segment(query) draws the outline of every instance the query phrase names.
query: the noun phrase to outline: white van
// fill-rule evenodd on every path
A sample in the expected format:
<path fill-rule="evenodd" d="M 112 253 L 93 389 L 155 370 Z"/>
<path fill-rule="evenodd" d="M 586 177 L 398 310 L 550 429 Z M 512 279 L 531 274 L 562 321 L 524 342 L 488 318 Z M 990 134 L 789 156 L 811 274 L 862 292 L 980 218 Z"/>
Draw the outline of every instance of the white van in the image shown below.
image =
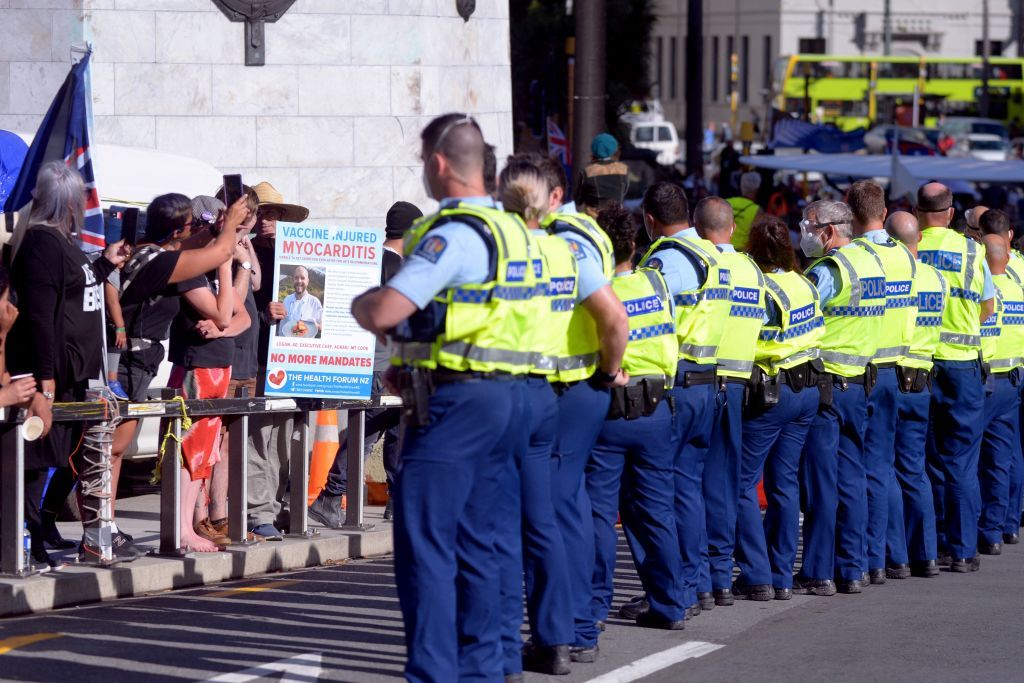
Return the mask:
<path fill-rule="evenodd" d="M 629 130 L 629 140 L 634 147 L 651 150 L 658 153 L 657 162 L 665 166 L 671 166 L 680 161 L 681 157 L 678 133 L 674 125 L 669 121 L 647 121 L 631 123 Z"/>

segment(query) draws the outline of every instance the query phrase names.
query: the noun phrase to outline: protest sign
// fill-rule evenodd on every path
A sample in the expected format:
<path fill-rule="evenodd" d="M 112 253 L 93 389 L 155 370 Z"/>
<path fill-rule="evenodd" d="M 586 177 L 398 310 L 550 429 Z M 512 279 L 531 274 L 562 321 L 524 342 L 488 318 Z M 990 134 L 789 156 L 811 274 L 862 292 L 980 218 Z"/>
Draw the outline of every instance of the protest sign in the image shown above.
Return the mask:
<path fill-rule="evenodd" d="M 341 227 L 311 224 L 278 223 L 273 280 L 263 286 L 276 287 L 275 300 L 284 303 L 285 316 L 272 331 L 268 352 L 265 391 L 267 396 L 355 399 L 369 399 L 371 395 L 375 337 L 358 326 L 350 314 L 351 301 L 364 291 L 379 284 L 384 235 L 382 229 Z"/>

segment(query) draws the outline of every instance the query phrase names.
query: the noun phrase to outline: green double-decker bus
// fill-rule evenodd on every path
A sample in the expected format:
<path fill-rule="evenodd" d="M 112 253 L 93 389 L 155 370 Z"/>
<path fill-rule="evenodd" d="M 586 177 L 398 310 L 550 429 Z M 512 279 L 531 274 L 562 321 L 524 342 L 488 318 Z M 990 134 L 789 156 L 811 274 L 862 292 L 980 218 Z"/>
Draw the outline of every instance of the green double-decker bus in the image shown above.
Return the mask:
<path fill-rule="evenodd" d="M 846 131 L 878 123 L 892 123 L 902 116 L 909 116 L 916 92 L 919 116 L 916 122 L 902 121 L 903 125 L 935 126 L 941 116 L 979 116 L 983 63 L 979 57 L 958 58 L 808 55 L 801 54 L 780 58 L 776 65 L 773 91 L 777 107 L 785 112 L 821 123 L 833 123 Z M 989 60 L 989 118 L 1020 123 L 1024 121 L 1024 59 L 994 57 Z"/>

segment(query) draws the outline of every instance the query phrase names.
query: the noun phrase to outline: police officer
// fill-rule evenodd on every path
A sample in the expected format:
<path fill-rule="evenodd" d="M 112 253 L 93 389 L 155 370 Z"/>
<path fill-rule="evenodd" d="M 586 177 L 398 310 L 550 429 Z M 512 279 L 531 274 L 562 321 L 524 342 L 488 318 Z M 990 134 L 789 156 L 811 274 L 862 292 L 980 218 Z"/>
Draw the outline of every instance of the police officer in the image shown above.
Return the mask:
<path fill-rule="evenodd" d="M 612 205 L 599 212 L 598 223 L 612 239 L 617 267 L 612 287 L 625 305 L 630 325 L 629 341 L 622 365 L 630 375 L 629 385 L 613 389 L 610 410 L 587 466 L 586 483 L 593 510 L 597 556 L 594 575 L 593 602 L 595 619 L 605 621 L 610 608 L 617 555 L 616 512 L 621 513 L 623 527 L 629 530 L 628 541 L 637 546 L 644 561 L 636 563 L 637 571 L 648 597 L 649 609 L 636 617 L 637 625 L 673 630 L 683 629 L 685 610 L 679 549 L 673 513 L 673 484 L 674 436 L 667 392 L 673 381 L 678 354 L 671 295 L 661 274 L 651 269 L 633 270 L 636 230 L 628 212 L 619 205 Z"/>
<path fill-rule="evenodd" d="M 852 184 L 846 198 L 854 217 L 855 243 L 870 251 L 881 264 L 886 278 L 886 295 L 885 310 L 877 350 L 871 364 L 876 378 L 868 400 L 864 445 L 864 458 L 867 486 L 867 517 L 866 538 L 868 575 L 862 584 L 884 584 L 886 580 L 886 538 L 890 483 L 894 478 L 894 447 L 901 392 L 900 384 L 897 378 L 898 363 L 907 353 L 916 320 L 916 294 L 914 288 L 916 262 L 912 253 L 903 245 L 889 236 L 884 229 L 886 210 L 884 190 L 872 180 L 861 180 Z M 894 572 L 894 578 L 902 578 L 904 571 Z"/>
<path fill-rule="evenodd" d="M 765 282 L 761 270 L 748 256 L 737 252 L 731 241 L 736 228 L 730 203 L 718 197 L 708 197 L 697 203 L 694 212 L 694 224 L 700 237 L 712 243 L 719 252 L 717 257 L 724 271 L 728 271 L 731 290 L 727 322 L 728 334 L 721 336 L 717 355 L 717 372 L 719 383 L 715 417 L 703 473 L 703 494 L 706 511 L 706 539 L 701 545 L 703 555 L 698 597 L 702 608 L 733 605 L 732 584 L 733 553 L 736 530 L 740 462 L 743 443 L 743 412 L 747 387 L 754 367 L 755 349 L 765 315 Z"/>
<path fill-rule="evenodd" d="M 899 383 L 894 448 L 894 466 L 889 484 L 889 497 L 886 540 L 887 564 L 886 577 L 900 579 L 910 576 L 929 578 L 938 577 L 935 514 L 931 485 L 925 467 L 925 446 L 928 432 L 933 354 L 938 344 L 948 287 L 945 280 L 935 269 L 919 261 L 913 286 L 917 297 L 915 323 L 907 352 L 900 358 L 897 370 Z M 917 219 L 910 213 L 900 211 L 889 215 L 884 228 L 891 237 L 903 244 L 916 258 L 920 237 Z"/>
<path fill-rule="evenodd" d="M 532 315 L 529 299 L 536 287 L 531 260 L 535 246 L 523 223 L 499 210 L 485 192 L 482 174 L 484 143 L 478 124 L 465 114 L 451 114 L 436 118 L 421 132 L 425 186 L 440 202 L 440 211 L 414 225 L 406 239 L 404 265 L 385 287 L 372 290 L 353 301 L 352 312 L 359 325 L 379 336 L 390 331 L 398 371 L 388 379 L 402 394 L 408 424 L 395 500 L 395 577 L 404 620 L 407 649 L 406 678 L 411 681 L 445 682 L 466 678 L 501 680 L 498 621 L 499 573 L 494 548 L 497 486 L 518 442 L 523 410 L 523 376 L 532 366 L 528 331 Z"/>
<path fill-rule="evenodd" d="M 933 267 L 947 280 L 950 295 L 944 311 L 939 343 L 935 350 L 930 419 L 934 438 L 929 439 L 928 470 L 932 480 L 936 511 L 940 564 L 949 564 L 952 572 L 965 573 L 980 569 L 980 559 L 977 554 L 977 525 L 980 512 L 980 495 L 977 473 L 984 410 L 982 370 L 980 360 L 980 323 L 994 311 L 994 289 L 981 246 L 947 227 L 954 214 L 952 191 L 940 183 L 932 182 L 919 187 L 915 211 L 922 233 L 917 259 Z"/>
<path fill-rule="evenodd" d="M 801 248 L 807 257 L 819 257 L 806 273 L 818 288 L 826 329 L 820 341 L 820 357 L 825 371 L 819 379 L 820 406 L 804 446 L 801 474 L 805 510 L 803 529 L 804 548 L 802 570 L 794 580 L 794 593 L 832 596 L 837 590 L 847 593 L 860 593 L 862 576 L 866 568 L 865 528 L 867 511 L 863 445 L 867 393 L 870 389 L 871 374 L 867 367 L 875 354 L 885 308 L 885 275 L 875 255 L 851 241 L 853 216 L 846 204 L 822 199 L 806 206 L 801 224 Z"/>
<path fill-rule="evenodd" d="M 500 196 L 505 209 L 523 218 L 541 250 L 534 263 L 542 295 L 534 297 L 536 317 L 532 325 L 539 356 L 527 380 L 527 399 L 524 437 L 529 441 L 515 462 L 511 463 L 501 490 L 498 552 L 504 559 L 502 569 L 502 640 L 505 672 L 507 682 L 524 669 L 554 675 L 569 674 L 570 645 L 575 641 L 568 559 L 555 516 L 551 493 L 552 457 L 558 422 L 557 398 L 548 377 L 554 372 L 561 343 L 567 333 L 577 294 L 577 264 L 564 240 L 548 234 L 539 227 L 540 220 L 549 212 L 550 187 L 538 155 L 520 155 L 509 158 L 500 176 Z M 532 637 L 524 650 L 520 635 L 523 618 L 523 564 L 530 569 L 531 580 L 526 587 L 526 603 Z"/>
<path fill-rule="evenodd" d="M 645 227 L 654 242 L 640 264 L 661 272 L 674 298 L 676 335 L 679 345 L 679 362 L 670 396 L 675 405 L 676 454 L 674 464 L 676 530 L 683 559 L 683 575 L 688 616 L 697 616 L 701 609 L 697 596 L 697 583 L 700 571 L 702 530 L 706 523 L 702 492 L 703 465 L 712 429 L 717 381 L 715 367 L 718 347 L 728 315 L 730 290 L 728 271 L 723 268 L 714 245 L 702 239 L 690 225 L 688 203 L 683 188 L 668 182 L 659 182 L 649 187 L 644 196 L 643 209 Z M 642 596 L 620 608 L 620 617 L 634 618 L 647 607 Z"/>
<path fill-rule="evenodd" d="M 594 565 L 594 534 L 590 503 L 584 484 L 584 469 L 608 411 L 611 387 L 626 385 L 629 376 L 621 370 L 621 361 L 628 338 L 628 320 L 625 310 L 610 286 L 614 263 L 611 244 L 604 233 L 589 216 L 577 213 L 573 202 L 563 204 L 567 182 L 561 164 L 548 158 L 543 167 L 553 189 L 549 198 L 551 211 L 540 224 L 550 234 L 565 240 L 577 263 L 576 301 L 572 310 L 568 332 L 562 339 L 554 372 L 549 376 L 558 395 L 558 427 L 553 459 L 552 492 L 556 516 L 570 562 L 569 570 L 575 631 L 571 653 L 572 661 L 594 662 L 598 655 L 598 628 L 591 608 L 591 588 Z M 527 582 L 533 581 L 527 566 Z"/>
<path fill-rule="evenodd" d="M 750 387 L 750 400 L 744 418 L 735 555 L 740 574 L 731 588 L 736 598 L 762 601 L 791 599 L 799 532 L 800 498 L 798 473 L 802 448 L 818 407 L 818 394 L 811 362 L 818 358 L 818 342 L 825 329 L 816 288 L 797 269 L 787 225 L 772 215 L 756 221 L 748 238 L 747 252 L 765 274 L 767 319 L 756 343 L 754 375 Z M 767 509 L 762 521 L 757 487 L 763 476 Z"/>
<path fill-rule="evenodd" d="M 1018 284 L 1024 285 L 1024 256 L 1017 250 L 1012 248 L 1014 233 L 1009 217 L 1002 211 L 994 210 L 983 214 L 978 222 L 981 235 L 1000 235 L 1004 239 L 1006 247 L 1010 250 L 1009 260 L 1006 266 L 1006 273 Z M 1019 543 L 1019 530 L 1021 523 L 1022 493 L 1024 493 L 1024 459 L 1017 456 L 1022 452 L 1018 448 L 1011 467 L 1009 504 L 1003 530 L 1003 542 L 1009 544 Z M 1018 419 L 1024 418 L 1024 402 Z"/>
<path fill-rule="evenodd" d="M 1002 536 L 1010 500 L 1011 474 L 1015 461 L 1020 459 L 1019 423 L 1021 350 L 1024 346 L 1024 290 L 1005 270 L 1010 257 L 1005 240 L 997 233 L 983 236 L 987 260 L 996 290 L 996 310 L 981 326 L 983 358 L 989 378 L 985 401 L 984 428 L 979 464 L 979 479 L 981 494 L 981 509 L 978 533 L 978 549 L 982 554 L 999 555 L 1002 550 Z M 982 220 L 998 211 L 986 212 Z"/>

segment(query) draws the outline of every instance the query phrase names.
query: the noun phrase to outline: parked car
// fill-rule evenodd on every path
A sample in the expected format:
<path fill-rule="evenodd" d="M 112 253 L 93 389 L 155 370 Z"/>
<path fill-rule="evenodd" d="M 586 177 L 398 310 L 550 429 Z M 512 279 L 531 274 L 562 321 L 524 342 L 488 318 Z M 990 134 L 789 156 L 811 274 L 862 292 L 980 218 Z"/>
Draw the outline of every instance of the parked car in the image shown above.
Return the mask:
<path fill-rule="evenodd" d="M 1010 145 L 1008 140 L 998 135 L 973 133 L 957 140 L 954 146 L 947 152 L 947 156 L 966 157 L 972 157 L 980 160 L 991 161 L 1004 161 L 1008 159 L 1010 150 Z"/>
<path fill-rule="evenodd" d="M 955 147 L 972 135 L 992 135 L 1000 137 L 1008 143 L 1010 139 L 1008 130 L 1004 124 L 998 120 L 975 117 L 949 117 L 940 125 L 940 129 L 944 135 L 951 139 L 950 147 Z"/>
<path fill-rule="evenodd" d="M 887 124 L 874 126 L 864 136 L 865 145 L 869 154 L 891 154 L 898 138 L 899 154 L 907 156 L 933 156 L 939 153 L 937 147 L 925 129 L 904 127 Z"/>
<path fill-rule="evenodd" d="M 651 150 L 657 153 L 657 163 L 666 166 L 670 166 L 681 160 L 679 137 L 674 125 L 669 121 L 636 122 L 630 125 L 628 129 L 630 145 L 638 148 Z"/>

